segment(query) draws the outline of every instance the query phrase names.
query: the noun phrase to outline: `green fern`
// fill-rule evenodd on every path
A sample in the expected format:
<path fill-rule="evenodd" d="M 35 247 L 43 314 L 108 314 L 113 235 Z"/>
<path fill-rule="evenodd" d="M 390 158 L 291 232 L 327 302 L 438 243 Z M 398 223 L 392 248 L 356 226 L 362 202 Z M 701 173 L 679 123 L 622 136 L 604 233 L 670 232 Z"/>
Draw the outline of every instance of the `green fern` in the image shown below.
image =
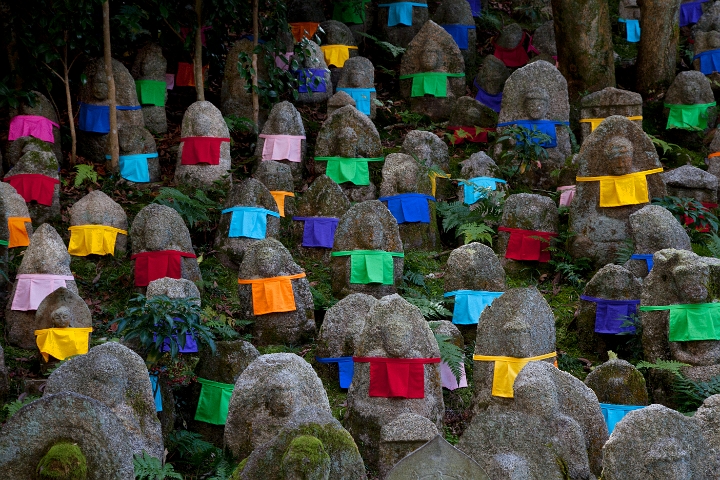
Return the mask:
<path fill-rule="evenodd" d="M 720 237 L 715 233 L 710 234 L 712 235 L 707 236 L 705 246 L 712 255 L 712 256 L 716 258 L 720 258 Z"/>
<path fill-rule="evenodd" d="M 464 243 L 466 244 L 477 241 L 488 245 L 492 245 L 492 236 L 494 232 L 491 227 L 483 223 L 474 223 L 464 224 L 458 228 L 458 234 L 464 236 Z"/>
<path fill-rule="evenodd" d="M 162 462 L 158 459 L 148 455 L 146 451 L 143 450 L 143 455 L 135 454 L 133 460 L 136 480 L 154 480 L 175 479 L 183 480 L 182 475 L 174 471 L 174 467 L 169 463 L 162 465 Z"/>
<path fill-rule="evenodd" d="M 74 181 L 74 187 L 77 188 L 81 186 L 87 179 L 92 183 L 97 183 L 98 177 L 98 173 L 94 169 L 94 165 L 83 164 L 79 164 L 74 167 L 76 171 L 76 175 Z"/>
<path fill-rule="evenodd" d="M 708 397 L 720 393 L 720 376 L 713 377 L 707 381 L 695 381 L 679 374 L 675 379 L 673 386 L 674 399 L 678 406 L 678 410 L 682 412 L 691 412 L 697 410 Z"/>
<path fill-rule="evenodd" d="M 632 238 L 626 238 L 622 246 L 618 249 L 616 253 L 615 264 L 622 265 L 626 263 L 630 258 L 635 251 L 635 246 L 634 242 Z"/>
<path fill-rule="evenodd" d="M 20 398 L 12 402 L 8 403 L 3 406 L 3 409 L 6 413 L 6 420 L 13 416 L 16 412 L 26 405 L 41 397 L 35 396 L 27 396 L 21 399 Z"/>
<path fill-rule="evenodd" d="M 209 211 L 219 209 L 219 204 L 208 198 L 202 190 L 195 190 L 194 199 L 173 188 L 165 187 L 160 190 L 159 195 L 155 198 L 154 203 L 167 206 L 177 211 L 190 227 L 194 227 L 196 224 L 210 221 Z"/>
<path fill-rule="evenodd" d="M 424 275 L 414 271 L 406 270 L 403 276 L 403 280 L 414 285 L 425 288 L 426 286 L 424 279 Z"/>
<path fill-rule="evenodd" d="M 360 35 L 366 37 L 372 40 L 379 46 L 383 49 L 390 53 L 393 57 L 397 57 L 405 53 L 406 49 L 392 44 L 388 42 L 382 41 L 375 37 L 366 33 L 359 31 L 355 31 Z"/>
<path fill-rule="evenodd" d="M 437 204 L 437 209 L 442 217 L 442 226 L 445 231 L 448 231 L 465 224 L 474 222 L 474 215 L 470 208 L 462 202 L 456 201 L 458 202 L 441 202 Z"/>
<path fill-rule="evenodd" d="M 452 338 L 446 335 L 438 334 L 433 332 L 439 348 L 441 360 L 447 364 L 459 384 L 462 373 L 461 366 L 464 361 L 464 354 L 463 350 L 452 342 Z"/>
<path fill-rule="evenodd" d="M 639 370 L 645 368 L 654 369 L 663 371 L 667 371 L 679 376 L 681 375 L 680 371 L 682 367 L 691 366 L 688 364 L 672 360 L 659 360 L 654 363 L 644 361 L 640 361 L 636 366 Z"/>
<path fill-rule="evenodd" d="M 405 300 L 419 308 L 424 317 L 428 320 L 442 319 L 451 317 L 452 313 L 439 302 L 433 301 L 423 297 L 404 297 Z"/>

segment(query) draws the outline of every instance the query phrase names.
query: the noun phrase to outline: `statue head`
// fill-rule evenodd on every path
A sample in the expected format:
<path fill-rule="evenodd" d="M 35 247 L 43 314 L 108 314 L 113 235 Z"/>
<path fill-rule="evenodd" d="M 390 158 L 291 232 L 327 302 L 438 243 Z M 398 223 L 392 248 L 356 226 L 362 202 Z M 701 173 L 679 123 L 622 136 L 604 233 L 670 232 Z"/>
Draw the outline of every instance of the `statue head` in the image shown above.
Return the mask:
<path fill-rule="evenodd" d="M 443 52 L 439 45 L 434 42 L 427 42 L 423 53 L 420 58 L 421 70 L 425 72 L 439 71 L 440 68 L 443 62 Z"/>
<path fill-rule="evenodd" d="M 544 88 L 535 87 L 528 90 L 525 96 L 524 106 L 528 119 L 535 120 L 546 119 L 547 117 L 549 106 L 549 94 Z"/>
<path fill-rule="evenodd" d="M 351 158 L 357 158 L 357 150 L 358 136 L 355 130 L 350 127 L 343 127 L 340 131 L 337 137 L 337 142 L 336 144 L 339 151 L 339 155 L 342 157 Z"/>
<path fill-rule="evenodd" d="M 109 92 L 107 80 L 107 75 L 106 77 L 104 66 L 100 66 L 102 67 L 98 68 L 92 78 L 87 81 L 92 82 L 92 87 L 91 92 L 94 98 L 99 101 L 103 101 L 108 99 Z"/>
<path fill-rule="evenodd" d="M 619 136 L 615 136 L 608 139 L 606 150 L 606 163 L 609 174 L 616 176 L 631 173 L 634 171 L 633 163 L 634 149 L 631 141 L 625 137 Z"/>
<path fill-rule="evenodd" d="M 73 316 L 71 310 L 66 306 L 60 306 L 51 313 L 51 316 L 53 328 L 69 328 L 73 320 Z"/>

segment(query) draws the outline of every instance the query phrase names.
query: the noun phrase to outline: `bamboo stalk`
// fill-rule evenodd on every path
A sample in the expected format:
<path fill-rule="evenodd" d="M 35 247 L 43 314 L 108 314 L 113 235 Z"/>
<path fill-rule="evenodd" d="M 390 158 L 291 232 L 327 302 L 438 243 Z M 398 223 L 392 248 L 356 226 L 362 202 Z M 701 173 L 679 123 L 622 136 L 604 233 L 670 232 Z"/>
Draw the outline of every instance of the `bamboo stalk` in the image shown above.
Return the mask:
<path fill-rule="evenodd" d="M 118 139 L 116 101 L 116 92 L 112 66 L 110 35 L 110 15 L 109 0 L 106 0 L 103 4 L 103 25 L 104 47 L 104 60 L 108 86 L 110 131 L 108 139 L 111 158 L 111 170 L 117 171 L 119 164 L 119 148 Z"/>

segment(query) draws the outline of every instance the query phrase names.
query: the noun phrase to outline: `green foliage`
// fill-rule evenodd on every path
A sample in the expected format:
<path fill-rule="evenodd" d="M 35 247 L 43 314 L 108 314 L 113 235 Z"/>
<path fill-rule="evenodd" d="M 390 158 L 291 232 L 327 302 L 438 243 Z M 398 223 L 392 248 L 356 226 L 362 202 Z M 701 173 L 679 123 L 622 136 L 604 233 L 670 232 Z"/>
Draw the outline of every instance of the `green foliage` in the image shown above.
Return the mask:
<path fill-rule="evenodd" d="M 679 411 L 686 413 L 696 411 L 708 397 L 716 394 L 720 394 L 720 376 L 711 377 L 708 381 L 696 381 L 686 377 L 681 374 L 675 378 L 673 385 L 673 399 L 677 402 Z"/>
<path fill-rule="evenodd" d="M 174 454 L 194 465 L 199 465 L 219 449 L 214 445 L 204 440 L 201 434 L 184 430 L 175 430 L 169 434 L 166 443 L 166 448 Z"/>
<path fill-rule="evenodd" d="M 235 329 L 236 326 L 245 326 L 254 323 L 253 321 L 245 320 L 236 320 L 221 313 L 216 312 L 212 307 L 206 306 L 203 310 L 203 315 L 206 320 L 207 318 L 205 325 L 213 331 L 215 335 L 221 339 L 226 341 L 238 339 L 240 335 Z"/>
<path fill-rule="evenodd" d="M 645 361 L 641 361 L 637 363 L 636 367 L 639 369 L 653 369 L 670 372 L 674 374 L 679 376 L 681 375 L 680 371 L 682 367 L 691 366 L 688 364 L 672 360 L 658 360 L 656 363 L 652 363 Z"/>
<path fill-rule="evenodd" d="M 494 231 L 489 224 L 499 222 L 504 202 L 504 195 L 498 191 L 490 191 L 486 197 L 473 204 L 473 208 L 461 202 L 438 202 L 437 211 L 442 218 L 442 227 L 446 232 L 456 228 L 456 236 L 462 236 L 465 244 L 475 241 L 491 244 Z"/>
<path fill-rule="evenodd" d="M 630 258 L 635 251 L 635 246 L 634 242 L 632 238 L 626 238 L 624 241 L 622 246 L 618 248 L 616 253 L 615 264 L 622 265 L 626 263 Z"/>
<path fill-rule="evenodd" d="M 685 229 L 688 233 L 692 241 L 696 243 L 704 243 L 704 237 L 707 237 L 705 230 L 709 233 L 717 233 L 718 229 L 718 217 L 694 198 L 681 198 L 673 196 L 666 196 L 661 198 L 653 198 L 651 203 L 654 205 L 659 205 L 669 210 Z M 686 226 L 686 217 L 693 221 Z"/>
<path fill-rule="evenodd" d="M 174 467 L 169 463 L 163 464 L 159 459 L 149 456 L 145 450 L 142 455 L 136 454 L 134 455 L 133 460 L 136 480 L 153 480 L 176 479 L 182 480 L 184 478 L 180 474 L 174 471 Z"/>
<path fill-rule="evenodd" d="M 36 470 L 39 480 L 52 479 L 65 480 L 63 479 L 84 480 L 87 478 L 87 461 L 79 446 L 76 444 L 68 442 L 59 442 L 51 447 L 38 464 Z"/>
<path fill-rule="evenodd" d="M 520 126 L 512 126 L 504 129 L 497 139 L 496 144 L 505 144 L 499 156 L 498 167 L 503 179 L 509 181 L 514 180 L 529 184 L 530 180 L 523 175 L 535 168 L 541 169 L 543 164 L 549 157 L 546 149 L 540 145 L 551 141 L 551 137 L 545 133 Z"/>
<path fill-rule="evenodd" d="M 492 246 L 492 235 L 494 234 L 494 230 L 489 226 L 483 223 L 479 224 L 475 222 L 461 225 L 458 229 L 458 235 L 463 235 L 465 244 L 477 241 Z"/>
<path fill-rule="evenodd" d="M 87 180 L 93 183 L 97 184 L 98 177 L 98 173 L 94 169 L 94 165 L 83 164 L 79 164 L 74 167 L 76 171 L 76 175 L 74 181 L 74 187 L 77 188 L 79 187 Z"/>
<path fill-rule="evenodd" d="M 716 258 L 720 258 L 720 237 L 716 233 L 712 233 L 706 237 L 706 241 L 705 246 L 711 255 Z"/>
<path fill-rule="evenodd" d="M 552 238 L 548 250 L 551 254 L 551 259 L 549 263 L 553 268 L 556 273 L 558 273 L 573 286 L 578 288 L 584 286 L 587 276 L 593 271 L 592 262 L 588 257 L 573 258 L 569 252 L 569 243 L 574 234 L 566 229 L 559 233 L 557 237 Z"/>
<path fill-rule="evenodd" d="M 131 306 L 126 309 L 124 316 L 113 321 L 118 325 L 117 333 L 124 335 L 126 341 L 138 340 L 142 348 L 147 354 L 147 362 L 151 365 L 156 363 L 163 355 L 162 349 L 164 341 L 168 340 L 170 347 L 169 353 L 173 361 L 177 359 L 180 348 L 184 348 L 186 340 L 186 334 L 191 332 L 200 348 L 203 344 L 215 353 L 215 345 L 210 327 L 202 323 L 203 312 L 197 304 L 186 298 L 170 298 L 165 295 L 160 295 L 148 298 L 140 294 L 130 301 Z"/>
<path fill-rule="evenodd" d="M 404 124 L 410 125 L 416 128 L 420 123 L 424 123 L 427 119 L 425 115 L 407 110 L 405 110 L 397 113 L 398 116 Z"/>
<path fill-rule="evenodd" d="M 669 152 L 676 150 L 678 150 L 682 147 L 676 144 L 667 142 L 661 139 L 649 134 L 647 135 L 656 147 L 662 149 L 662 154 L 663 156 Z"/>
<path fill-rule="evenodd" d="M 382 41 L 375 37 L 366 33 L 359 31 L 355 31 L 355 33 L 368 38 L 376 43 L 380 47 L 384 50 L 391 54 L 394 58 L 399 56 L 405 53 L 406 49 L 392 44 L 388 42 Z"/>
<path fill-rule="evenodd" d="M 242 117 L 233 114 L 223 117 L 228 127 L 229 131 L 231 135 L 236 133 L 243 134 L 247 134 L 252 132 L 254 128 L 254 124 L 252 120 L 245 117 Z"/>
<path fill-rule="evenodd" d="M 458 383 L 459 383 L 462 373 L 461 366 L 464 361 L 464 354 L 463 350 L 452 342 L 452 338 L 446 335 L 434 333 L 435 338 L 438 344 L 441 360 L 447 363 Z"/>
<path fill-rule="evenodd" d="M 210 221 L 209 211 L 218 209 L 220 205 L 206 196 L 205 192 L 197 188 L 192 198 L 176 189 L 167 187 L 162 187 L 159 194 L 155 199 L 154 203 L 167 206 L 177 211 L 190 227 L 194 227 L 198 224 Z"/>
<path fill-rule="evenodd" d="M 5 76 L 0 82 L 0 108 L 8 107 L 17 109 L 22 102 L 34 107 L 36 95 L 32 92 L 21 89 L 12 88 L 11 84 L 12 82 L 9 76 Z"/>
<path fill-rule="evenodd" d="M 5 416 L 6 420 L 12 416 L 19 410 L 26 405 L 41 397 L 35 396 L 24 396 L 24 393 L 21 397 L 14 401 L 7 403 L 3 406 L 3 411 L 5 412 Z"/>
<path fill-rule="evenodd" d="M 403 298 L 413 305 L 419 308 L 424 317 L 428 320 L 447 318 L 452 316 L 452 312 L 445 308 L 440 301 L 434 301 L 421 297 L 412 297 L 408 296 Z"/>

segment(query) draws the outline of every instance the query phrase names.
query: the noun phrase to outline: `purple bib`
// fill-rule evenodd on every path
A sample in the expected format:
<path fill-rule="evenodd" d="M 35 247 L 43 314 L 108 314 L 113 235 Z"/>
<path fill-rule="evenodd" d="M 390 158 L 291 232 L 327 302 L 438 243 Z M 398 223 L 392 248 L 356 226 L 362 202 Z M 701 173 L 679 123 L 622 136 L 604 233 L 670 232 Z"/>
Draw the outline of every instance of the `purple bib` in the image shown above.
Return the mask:
<path fill-rule="evenodd" d="M 496 95 L 492 95 L 488 93 L 478 86 L 477 83 L 474 83 L 478 90 L 475 99 L 477 101 L 498 113 L 500 112 L 503 95 L 502 91 Z"/>
<path fill-rule="evenodd" d="M 307 247 L 333 248 L 335 231 L 338 225 L 339 219 L 331 217 L 293 217 L 293 220 L 301 221 L 305 221 L 303 235 L 302 246 Z"/>
<path fill-rule="evenodd" d="M 629 316 L 636 314 L 640 300 L 611 300 L 581 295 L 582 300 L 588 301 L 596 303 L 596 315 L 595 332 L 598 333 L 608 334 L 635 333 L 635 326 L 623 326 L 627 321 Z"/>

